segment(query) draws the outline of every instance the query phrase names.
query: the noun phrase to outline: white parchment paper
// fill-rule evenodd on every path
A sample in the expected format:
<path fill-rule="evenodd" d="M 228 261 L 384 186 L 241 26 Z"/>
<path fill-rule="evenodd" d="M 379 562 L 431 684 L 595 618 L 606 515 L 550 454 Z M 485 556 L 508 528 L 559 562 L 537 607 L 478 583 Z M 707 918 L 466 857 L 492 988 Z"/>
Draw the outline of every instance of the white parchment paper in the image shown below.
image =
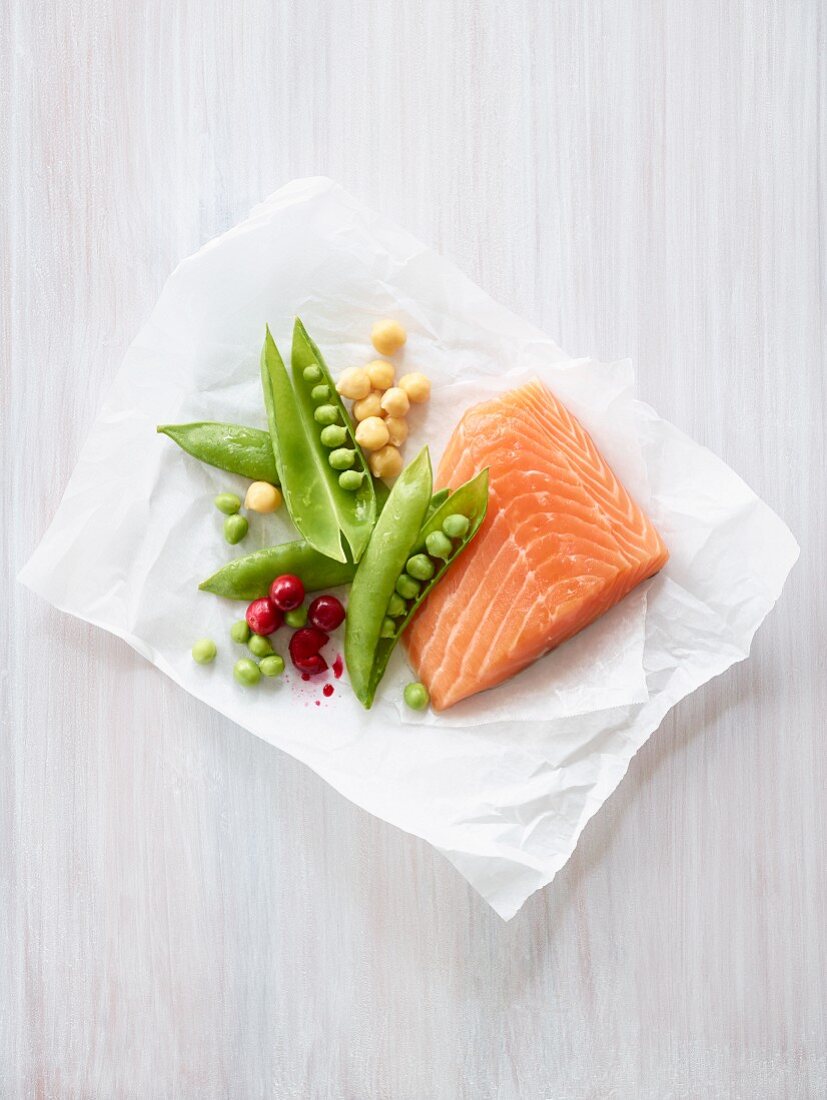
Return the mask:
<path fill-rule="evenodd" d="M 496 303 L 448 262 L 396 226 L 370 211 L 328 179 L 295 180 L 253 211 L 249 219 L 190 257 L 172 274 L 147 324 L 132 344 L 84 448 L 53 522 L 20 578 L 56 606 L 121 636 L 182 686 L 252 732 L 304 761 L 353 802 L 436 845 L 503 918 L 508 918 L 566 862 L 585 824 L 622 779 L 630 759 L 676 701 L 748 654 L 754 632 L 775 602 L 799 550 L 789 530 L 730 469 L 634 398 L 631 364 L 569 360 L 550 339 Z M 582 421 L 616 472 L 658 525 L 672 555 L 666 570 L 589 629 L 507 684 L 440 714 L 413 715 L 398 704 L 402 685 L 411 675 L 397 652 L 373 711 L 362 711 L 343 679 L 328 676 L 333 696 L 291 674 L 251 690 L 235 685 L 230 670 L 239 653 L 226 632 L 244 607 L 197 591 L 198 582 L 235 555 L 296 536 L 285 516 L 251 517 L 251 533 L 240 548 L 226 546 L 212 498 L 219 490 L 246 488 L 243 480 L 199 464 L 155 432 L 155 424 L 208 419 L 264 425 L 257 364 L 266 321 L 286 356 L 295 314 L 300 314 L 335 372 L 374 357 L 367 338 L 373 320 L 387 314 L 403 320 L 410 334 L 399 369 L 422 369 L 434 380 L 432 403 L 414 413 L 407 456 L 428 441 L 435 463 L 459 415 L 468 405 L 534 376 L 542 378 Z M 195 636 L 216 639 L 220 654 L 212 666 L 196 666 L 188 653 Z M 327 656 L 341 652 L 341 639 L 333 639 Z"/>

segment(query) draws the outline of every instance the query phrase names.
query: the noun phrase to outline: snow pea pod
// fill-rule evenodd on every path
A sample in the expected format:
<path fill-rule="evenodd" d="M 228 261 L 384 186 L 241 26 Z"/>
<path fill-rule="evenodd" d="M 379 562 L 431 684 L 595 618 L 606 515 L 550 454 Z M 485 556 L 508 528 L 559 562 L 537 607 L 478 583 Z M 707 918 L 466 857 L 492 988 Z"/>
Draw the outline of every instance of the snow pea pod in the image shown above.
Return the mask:
<path fill-rule="evenodd" d="M 281 574 L 293 574 L 300 577 L 307 591 L 316 591 L 351 582 L 357 567 L 351 563 L 339 563 L 323 555 L 304 540 L 296 540 L 259 550 L 230 562 L 200 584 L 199 589 L 227 598 L 248 601 L 267 596 L 271 582 Z"/>
<path fill-rule="evenodd" d="M 424 448 L 403 471 L 395 483 L 377 521 L 365 552 L 356 571 L 351 590 L 346 621 L 345 654 L 348 671 L 354 692 L 367 709 L 371 706 L 381 673 L 376 677 L 376 654 L 382 642 L 381 634 L 387 606 L 392 597 L 397 579 L 404 570 L 406 561 L 419 541 L 419 535 L 432 496 L 432 472 L 428 449 Z"/>
<path fill-rule="evenodd" d="M 192 456 L 214 467 L 255 480 L 265 481 L 275 485 L 279 484 L 271 440 L 267 431 L 235 424 L 216 422 L 196 422 L 192 423 L 157 426 L 157 432 L 166 435 Z"/>
<path fill-rule="evenodd" d="M 322 554 L 339 562 L 358 561 L 364 550 L 376 519 L 376 497 L 373 482 L 353 438 L 350 418 L 340 401 L 321 357 L 297 318 L 294 334 L 292 361 L 292 383 L 268 328 L 266 333 L 261 366 L 264 397 L 277 465 L 286 504 L 299 533 Z M 358 490 L 347 490 L 340 486 L 337 473 L 328 462 L 328 450 L 321 441 L 321 431 L 333 418 L 349 432 L 358 465 L 364 474 Z M 314 415 L 320 411 L 310 394 L 322 378 L 330 386 L 331 396 L 323 407 L 325 414 L 321 421 Z"/>
<path fill-rule="evenodd" d="M 391 579 L 391 591 L 383 605 L 380 598 L 387 585 L 374 587 L 375 599 L 370 609 L 373 623 L 378 623 L 373 651 L 370 655 L 368 673 L 360 672 L 359 682 L 362 693 L 356 692 L 362 703 L 369 708 L 396 644 L 418 608 L 477 533 L 485 517 L 488 500 L 488 470 L 485 469 L 449 495 L 445 495 L 437 508 L 427 513 L 418 533 L 408 544 L 408 551 L 401 566 Z M 427 558 L 426 538 L 432 533 L 442 531 L 445 518 L 459 514 L 469 519 L 468 527 L 462 537 L 451 541 L 451 551 L 445 559 L 431 557 L 432 577 L 419 585 L 416 595 L 409 599 L 402 600 L 398 583 L 401 578 L 417 581 L 404 568 L 414 560 L 421 567 L 416 571 L 423 577 L 427 571 L 421 568 L 422 560 Z M 353 586 L 348 608 L 348 632 L 353 615 L 353 597 L 362 568 L 360 563 Z M 346 656 L 349 674 L 356 691 L 356 685 L 350 663 L 346 635 Z M 359 667 L 368 663 L 368 656 L 356 653 L 355 658 Z M 373 642 L 373 631 L 364 633 L 368 643 Z M 372 538 L 365 560 L 371 552 Z M 393 501 L 393 490 L 387 506 Z M 399 562 L 396 554 L 394 563 Z"/>
<path fill-rule="evenodd" d="M 297 316 L 294 326 L 291 354 L 291 370 L 297 401 L 319 464 L 326 476 L 332 501 L 337 511 L 341 531 L 349 547 L 353 562 L 359 561 L 369 540 L 377 515 L 376 491 L 365 456 L 356 443 L 353 424 L 319 349 L 307 332 L 301 320 Z M 333 452 L 321 442 L 321 435 L 324 425 L 319 422 L 317 416 L 321 406 L 336 412 L 336 424 L 343 425 L 349 440 Z M 363 476 L 358 489 L 343 489 L 339 482 L 338 471 L 341 467 L 332 461 L 333 453 L 340 453 L 352 451 L 352 469 Z M 311 395 L 320 380 L 328 386 L 329 394 L 321 403 Z"/>

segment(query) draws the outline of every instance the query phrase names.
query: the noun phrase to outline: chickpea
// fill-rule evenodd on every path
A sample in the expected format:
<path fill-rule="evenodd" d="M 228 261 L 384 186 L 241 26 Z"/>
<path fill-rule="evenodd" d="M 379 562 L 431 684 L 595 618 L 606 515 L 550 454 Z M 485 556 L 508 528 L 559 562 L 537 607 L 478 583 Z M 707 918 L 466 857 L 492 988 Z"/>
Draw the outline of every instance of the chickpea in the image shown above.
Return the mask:
<path fill-rule="evenodd" d="M 251 484 L 247 491 L 245 499 L 245 509 L 264 514 L 275 512 L 282 505 L 282 495 L 276 487 L 266 482 L 258 481 Z"/>
<path fill-rule="evenodd" d="M 430 398 L 431 383 L 427 376 L 419 372 L 415 372 L 404 375 L 399 381 L 398 386 L 405 391 L 409 399 L 412 404 L 418 404 L 426 402 Z"/>
<path fill-rule="evenodd" d="M 370 456 L 369 464 L 372 473 L 376 478 L 391 479 L 397 477 L 403 468 L 403 461 L 400 451 L 394 446 L 389 444 L 376 451 Z"/>
<path fill-rule="evenodd" d="M 403 326 L 397 320 L 385 319 L 374 323 L 371 332 L 371 340 L 375 349 L 383 356 L 391 355 L 402 347 L 406 341 L 407 335 Z"/>
<path fill-rule="evenodd" d="M 383 410 L 388 416 L 397 417 L 401 417 L 405 416 L 409 409 L 410 405 L 409 397 L 405 390 L 400 387 L 392 387 L 386 390 L 381 399 L 381 406 Z"/>
<path fill-rule="evenodd" d="M 341 375 L 336 387 L 341 396 L 354 400 L 358 400 L 367 396 L 371 388 L 370 377 L 365 369 L 357 367 L 347 368 Z"/>
<path fill-rule="evenodd" d="M 385 424 L 389 434 L 389 443 L 397 447 L 401 446 L 408 437 L 408 425 L 405 418 L 393 417 L 386 417 Z"/>
<path fill-rule="evenodd" d="M 381 398 L 381 393 L 377 390 L 373 390 L 365 397 L 354 402 L 352 406 L 352 413 L 354 418 L 357 422 L 362 421 L 369 417 L 382 417 Z"/>
<path fill-rule="evenodd" d="M 370 378 L 372 386 L 377 390 L 384 391 L 394 385 L 395 370 L 392 364 L 383 360 L 379 359 L 371 362 L 367 365 L 366 369 Z"/>
<path fill-rule="evenodd" d="M 388 443 L 389 433 L 384 421 L 380 417 L 372 416 L 361 421 L 356 428 L 355 437 L 358 444 L 367 451 L 378 451 Z"/>

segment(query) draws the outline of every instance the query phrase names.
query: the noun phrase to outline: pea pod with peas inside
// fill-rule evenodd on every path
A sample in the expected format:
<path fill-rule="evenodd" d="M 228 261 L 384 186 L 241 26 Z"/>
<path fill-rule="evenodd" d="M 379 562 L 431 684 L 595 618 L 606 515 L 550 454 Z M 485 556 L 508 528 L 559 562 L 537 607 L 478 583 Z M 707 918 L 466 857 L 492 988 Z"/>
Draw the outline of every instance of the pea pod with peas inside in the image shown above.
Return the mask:
<path fill-rule="evenodd" d="M 360 561 L 378 514 L 374 483 L 361 451 L 356 445 L 351 422 L 319 351 L 297 317 L 294 328 L 290 379 L 268 327 L 261 359 L 262 381 L 271 437 L 285 502 L 299 533 L 322 554 L 338 562 Z M 345 456 L 342 452 L 352 452 L 353 464 L 345 469 Z M 336 468 L 330 462 L 331 451 L 337 451 Z M 341 428 L 345 432 L 330 433 L 329 428 Z"/>
<path fill-rule="evenodd" d="M 446 497 L 433 512 L 428 512 L 432 497 L 432 475 L 427 447 L 402 473 L 390 493 L 353 581 L 348 607 L 345 643 L 346 664 L 354 692 L 367 709 L 371 706 L 388 661 L 402 633 L 418 607 L 479 530 L 488 504 L 488 474 L 487 469 Z M 428 537 L 440 533 L 449 547 L 442 557 L 428 554 Z M 451 535 L 445 531 L 446 520 L 449 531 L 463 529 L 463 534 Z"/>

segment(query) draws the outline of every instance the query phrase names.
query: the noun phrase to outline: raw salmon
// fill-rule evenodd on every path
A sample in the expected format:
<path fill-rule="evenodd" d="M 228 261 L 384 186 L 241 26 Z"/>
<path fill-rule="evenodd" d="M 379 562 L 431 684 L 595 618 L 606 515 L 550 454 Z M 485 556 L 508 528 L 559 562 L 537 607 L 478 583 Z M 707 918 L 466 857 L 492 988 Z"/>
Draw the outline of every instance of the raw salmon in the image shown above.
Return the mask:
<path fill-rule="evenodd" d="M 478 535 L 429 596 L 406 632 L 405 641 L 413 667 L 430 693 L 433 706 L 439 711 L 507 679 L 588 625 L 664 565 L 669 555 L 656 529 L 614 475 L 581 425 L 541 382 L 535 381 L 470 409 L 459 422 L 438 468 L 436 486 L 455 488 L 485 466 L 490 468 L 490 494 L 487 516 Z"/>

